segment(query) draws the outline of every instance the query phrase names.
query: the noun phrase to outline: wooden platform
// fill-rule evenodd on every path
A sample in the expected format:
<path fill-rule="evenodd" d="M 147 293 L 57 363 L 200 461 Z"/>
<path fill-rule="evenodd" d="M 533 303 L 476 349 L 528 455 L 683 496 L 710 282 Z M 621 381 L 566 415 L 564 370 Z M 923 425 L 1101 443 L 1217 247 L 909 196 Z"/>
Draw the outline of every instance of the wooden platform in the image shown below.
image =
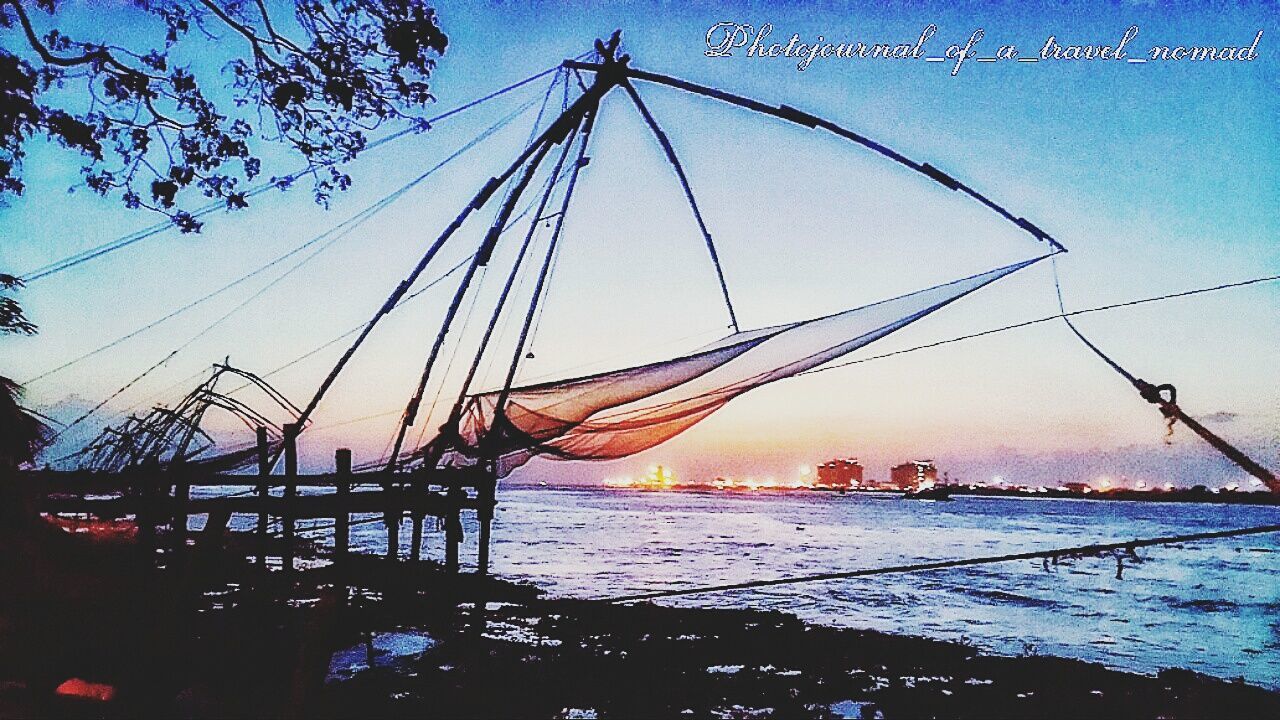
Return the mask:
<path fill-rule="evenodd" d="M 260 436 L 259 475 L 240 475 L 204 472 L 194 466 L 134 469 L 118 473 L 40 470 L 21 473 L 21 480 L 39 490 L 38 510 L 49 515 L 85 515 L 105 519 L 129 519 L 137 525 L 137 542 L 166 565 L 179 566 L 197 534 L 189 530 L 191 515 L 204 517 L 203 543 L 233 532 L 229 519 L 236 514 L 257 516 L 254 530 L 233 533 L 257 537 L 255 556 L 264 567 L 273 551 L 285 572 L 296 569 L 296 548 L 300 544 L 296 521 L 333 518 L 334 563 L 342 563 L 350 554 L 350 527 L 352 514 L 382 514 L 387 534 L 387 560 L 400 560 L 400 524 L 406 517 L 413 523 L 409 560 L 420 561 L 426 517 L 440 518 L 446 542 L 441 565 L 448 573 L 459 573 L 459 547 L 463 538 L 462 512 L 474 512 L 479 529 L 476 574 L 487 575 L 491 524 L 496 501 L 494 476 L 475 468 L 403 472 L 352 473 L 351 451 L 340 448 L 335 455 L 336 472 L 308 475 L 298 474 L 296 447 L 286 434 L 283 475 L 269 474 L 265 436 Z M 277 520 L 282 528 L 277 535 L 270 528 Z M 299 493 L 303 488 L 319 491 Z"/>

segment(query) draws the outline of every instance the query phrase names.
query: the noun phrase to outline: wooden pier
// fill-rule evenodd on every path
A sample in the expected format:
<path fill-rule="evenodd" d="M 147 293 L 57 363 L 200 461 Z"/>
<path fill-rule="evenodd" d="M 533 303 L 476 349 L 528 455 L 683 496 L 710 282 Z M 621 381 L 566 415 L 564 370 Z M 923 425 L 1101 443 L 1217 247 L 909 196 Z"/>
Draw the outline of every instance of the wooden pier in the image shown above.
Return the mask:
<path fill-rule="evenodd" d="M 459 552 L 463 539 L 462 513 L 473 513 L 479 530 L 474 574 L 487 575 L 496 483 L 492 475 L 479 468 L 442 469 L 391 473 L 353 473 L 351 450 L 337 449 L 334 473 L 299 474 L 297 461 L 296 426 L 285 426 L 283 475 L 269 475 L 269 449 L 264 430 L 258 432 L 259 473 L 253 476 L 205 472 L 198 465 L 132 469 L 121 473 L 31 471 L 23 474 L 42 494 L 39 511 L 52 515 L 88 515 L 101 520 L 128 519 L 136 523 L 138 544 L 164 567 L 180 567 L 193 549 L 212 542 L 220 545 L 233 534 L 244 537 L 255 563 L 265 568 L 276 560 L 285 573 L 299 569 L 297 552 L 302 534 L 318 528 L 298 528 L 299 520 L 332 519 L 333 542 L 332 564 L 341 567 L 355 552 L 351 545 L 352 515 L 365 515 L 362 523 L 381 522 L 387 535 L 386 560 L 395 562 L 436 563 L 451 575 L 461 573 Z M 436 518 L 444 533 L 444 557 L 437 560 L 422 557 L 424 519 Z M 406 518 L 413 522 L 412 544 L 406 557 L 401 557 L 400 525 Z M 235 532 L 230 519 L 234 516 L 253 516 L 252 530 Z M 193 515 L 205 518 L 202 531 L 190 530 Z M 277 534 L 271 527 L 277 520 L 281 528 Z"/>

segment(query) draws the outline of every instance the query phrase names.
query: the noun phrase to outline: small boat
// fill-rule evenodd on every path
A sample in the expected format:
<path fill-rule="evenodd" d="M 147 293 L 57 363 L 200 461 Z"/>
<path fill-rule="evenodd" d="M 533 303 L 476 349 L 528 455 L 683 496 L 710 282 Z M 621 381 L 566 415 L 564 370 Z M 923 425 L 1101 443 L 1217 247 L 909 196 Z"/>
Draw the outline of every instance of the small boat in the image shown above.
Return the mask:
<path fill-rule="evenodd" d="M 952 486 L 948 485 L 935 485 L 931 487 L 909 491 L 903 494 L 904 499 L 934 500 L 941 501 L 947 501 L 951 500 Z"/>

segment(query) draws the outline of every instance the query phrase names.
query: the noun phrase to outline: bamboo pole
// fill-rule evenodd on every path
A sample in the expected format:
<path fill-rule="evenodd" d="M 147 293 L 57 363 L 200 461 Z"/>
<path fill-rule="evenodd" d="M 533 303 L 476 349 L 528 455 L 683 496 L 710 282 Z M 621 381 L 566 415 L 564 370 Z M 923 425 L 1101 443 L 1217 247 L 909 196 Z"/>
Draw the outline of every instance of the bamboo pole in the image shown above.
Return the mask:
<path fill-rule="evenodd" d="M 295 551 L 295 536 L 294 503 L 297 497 L 297 439 L 299 427 L 296 423 L 288 423 L 283 426 L 285 462 L 285 476 L 284 497 L 282 505 L 282 531 L 284 546 L 282 558 L 282 569 L 287 573 L 294 571 Z"/>
<path fill-rule="evenodd" d="M 256 488 L 257 495 L 261 503 L 258 519 L 257 531 L 258 537 L 258 563 L 264 571 L 267 566 L 269 516 L 267 505 L 270 492 L 268 477 L 270 473 L 268 436 L 266 427 L 259 426 L 256 430 L 257 440 L 257 456 L 259 481 Z"/>
<path fill-rule="evenodd" d="M 336 471 L 339 477 L 336 490 L 340 499 L 339 508 L 335 521 L 334 548 L 335 562 L 342 565 L 348 558 L 350 534 L 350 515 L 347 511 L 347 504 L 351 490 L 352 454 L 350 449 L 342 448 L 335 451 Z"/>
<path fill-rule="evenodd" d="M 461 523 L 461 501 L 466 498 L 466 493 L 458 484 L 450 482 L 445 496 L 449 502 L 445 512 L 445 570 L 449 573 L 457 573 L 459 569 L 459 547 L 463 538 L 463 531 Z"/>
<path fill-rule="evenodd" d="M 477 482 L 477 498 L 478 502 L 477 515 L 479 526 L 478 548 L 477 555 L 477 573 L 481 575 L 487 575 L 489 571 L 490 557 L 491 525 L 496 504 L 496 480 L 493 475 L 487 475 L 482 482 Z"/>

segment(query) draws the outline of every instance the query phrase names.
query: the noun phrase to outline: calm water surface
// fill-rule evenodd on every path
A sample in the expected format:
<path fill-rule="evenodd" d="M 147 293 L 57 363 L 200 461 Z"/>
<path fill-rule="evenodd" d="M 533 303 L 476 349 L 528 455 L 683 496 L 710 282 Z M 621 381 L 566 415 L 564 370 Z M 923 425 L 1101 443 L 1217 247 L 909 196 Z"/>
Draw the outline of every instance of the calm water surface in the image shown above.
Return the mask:
<path fill-rule="evenodd" d="M 495 525 L 494 571 L 504 576 L 534 582 L 556 596 L 593 597 L 953 558 L 1279 523 L 1280 507 L 963 497 L 947 502 L 905 501 L 896 497 L 810 493 L 758 495 L 527 488 L 502 490 Z M 1126 563 L 1123 580 L 1116 580 L 1113 559 L 1085 559 L 1059 565 L 1054 572 L 1033 561 L 718 593 L 664 601 L 673 604 L 771 608 L 791 612 L 809 621 L 970 642 L 1007 655 L 1029 652 L 1075 657 L 1144 673 L 1177 666 L 1280 688 L 1280 536 L 1266 535 L 1141 550 L 1142 564 Z"/>
<path fill-rule="evenodd" d="M 536 583 L 552 596 L 598 598 L 656 590 L 828 572 L 1280 523 L 1280 507 L 1046 499 L 959 497 L 950 502 L 909 501 L 893 496 L 818 493 L 744 494 L 503 487 L 494 526 L 493 570 L 503 577 Z M 967 641 L 987 650 L 1007 654 L 1039 653 L 1079 658 L 1142 673 L 1175 666 L 1280 689 L 1280 535 L 1263 535 L 1140 550 L 1141 564 L 1127 563 L 1120 581 L 1113 559 L 1078 559 L 1047 570 L 1039 560 L 718 593 L 661 601 L 680 606 L 754 607 L 788 611 L 815 623 Z M 385 528 L 377 522 L 352 526 L 352 542 L 367 552 L 385 553 Z M 476 528 L 467 517 L 463 562 L 475 557 Z M 426 535 L 430 557 L 443 557 L 441 532 Z"/>

